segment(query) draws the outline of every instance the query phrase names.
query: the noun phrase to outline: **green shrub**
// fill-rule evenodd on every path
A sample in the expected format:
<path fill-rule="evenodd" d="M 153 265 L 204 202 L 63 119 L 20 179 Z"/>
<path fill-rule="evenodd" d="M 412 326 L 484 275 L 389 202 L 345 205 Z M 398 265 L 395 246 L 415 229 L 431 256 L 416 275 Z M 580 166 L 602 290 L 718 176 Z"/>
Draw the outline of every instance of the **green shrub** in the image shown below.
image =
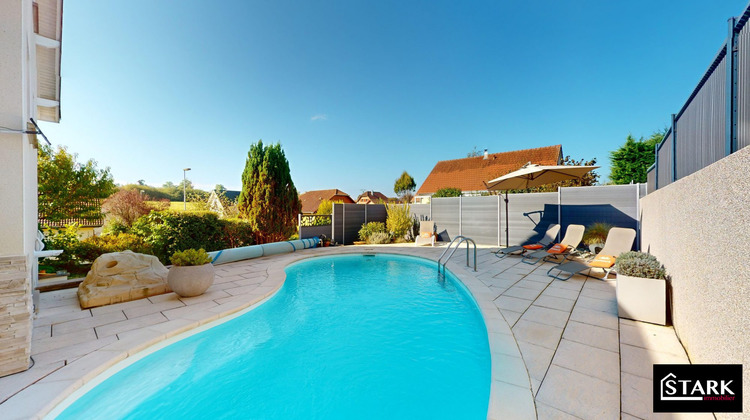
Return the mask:
<path fill-rule="evenodd" d="M 193 249 L 188 249 L 176 252 L 172 255 L 170 259 L 173 265 L 178 266 L 200 266 L 212 262 L 212 259 L 203 248 L 197 250 Z"/>
<path fill-rule="evenodd" d="M 432 198 L 451 197 L 461 197 L 462 193 L 461 189 L 453 187 L 444 187 L 446 188 L 441 188 L 436 191 L 432 196 Z"/>
<path fill-rule="evenodd" d="M 616 260 L 616 273 L 628 276 L 655 279 L 664 279 L 666 275 L 666 271 L 662 264 L 653 255 L 645 253 L 633 251 L 629 251 L 621 254 Z"/>
<path fill-rule="evenodd" d="M 360 240 L 365 241 L 369 241 L 370 237 L 375 233 L 385 233 L 386 229 L 385 224 L 381 222 L 370 222 L 362 225 L 361 229 L 359 231 L 359 236 Z"/>
<path fill-rule="evenodd" d="M 368 243 L 373 244 L 384 244 L 389 243 L 391 242 L 391 238 L 389 234 L 385 232 L 374 232 L 369 238 Z"/>
<path fill-rule="evenodd" d="M 407 239 L 406 236 L 413 224 L 413 219 L 410 210 L 410 206 L 407 204 L 402 205 L 398 204 L 386 204 L 387 218 L 386 224 L 388 232 L 395 241 L 403 241 Z"/>
<path fill-rule="evenodd" d="M 600 244 L 606 243 L 605 242 L 609 232 L 613 225 L 606 223 L 602 222 L 594 223 L 586 228 L 583 236 L 582 241 L 585 245 Z"/>
<path fill-rule="evenodd" d="M 254 232 L 250 223 L 245 220 L 236 218 L 234 219 L 220 219 L 219 222 L 223 226 L 224 242 L 225 244 L 222 249 L 240 247 L 252 245 L 254 242 Z"/>
<path fill-rule="evenodd" d="M 116 218 L 107 218 L 103 227 L 102 232 L 103 235 L 114 235 L 122 233 L 128 233 L 129 227 L 123 223 L 123 222 Z"/>
<path fill-rule="evenodd" d="M 77 271 L 80 259 L 78 256 L 80 248 L 80 242 L 78 234 L 78 224 L 75 223 L 64 228 L 50 229 L 46 230 L 44 242 L 45 250 L 63 250 L 63 253 L 56 257 L 45 258 L 40 261 L 40 264 L 52 267 L 54 271 L 65 270 L 72 273 Z"/>
<path fill-rule="evenodd" d="M 166 264 L 170 256 L 176 252 L 192 248 L 197 249 L 201 248 L 212 251 L 229 248 L 231 243 L 227 238 L 227 232 L 224 224 L 215 213 L 206 212 L 202 213 L 194 212 L 153 212 L 138 219 L 131 228 L 132 233 L 144 239 L 144 241 L 153 247 L 154 255 Z"/>
<path fill-rule="evenodd" d="M 153 254 L 153 248 L 141 238 L 136 235 L 125 233 L 90 237 L 80 241 L 76 255 L 79 259 L 79 263 L 92 262 L 102 254 L 129 250 L 136 253 L 149 254 Z"/>

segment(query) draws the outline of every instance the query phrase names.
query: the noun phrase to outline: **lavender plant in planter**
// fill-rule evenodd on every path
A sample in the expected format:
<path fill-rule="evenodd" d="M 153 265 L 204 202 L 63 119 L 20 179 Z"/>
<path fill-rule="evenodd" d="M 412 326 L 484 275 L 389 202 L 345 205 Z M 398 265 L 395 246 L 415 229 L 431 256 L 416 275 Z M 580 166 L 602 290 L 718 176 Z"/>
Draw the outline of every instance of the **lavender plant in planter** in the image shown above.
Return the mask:
<path fill-rule="evenodd" d="M 646 253 L 630 251 L 622 254 L 616 260 L 617 283 L 616 290 L 619 317 L 662 325 L 666 324 L 667 301 L 666 292 L 666 272 L 662 264 L 652 255 Z"/>

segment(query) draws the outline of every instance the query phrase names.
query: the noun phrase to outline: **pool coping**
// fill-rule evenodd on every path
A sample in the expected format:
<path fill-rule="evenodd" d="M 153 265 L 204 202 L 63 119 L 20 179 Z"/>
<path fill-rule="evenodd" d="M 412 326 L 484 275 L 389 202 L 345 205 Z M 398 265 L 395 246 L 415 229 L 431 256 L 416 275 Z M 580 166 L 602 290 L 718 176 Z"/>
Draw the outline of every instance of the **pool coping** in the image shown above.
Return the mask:
<path fill-rule="evenodd" d="M 250 310 L 272 296 L 283 286 L 286 276 L 284 269 L 289 265 L 302 260 L 323 256 L 369 253 L 404 255 L 436 261 L 438 257 L 433 248 L 418 248 L 406 244 L 402 246 L 363 246 L 318 248 L 218 265 L 217 269 L 230 268 L 257 261 L 268 261 L 266 272 L 267 277 L 248 293 L 214 307 L 186 312 L 182 317 L 139 329 L 125 337 L 92 352 L 55 371 L 17 393 L 0 405 L 0 412 L 12 418 L 42 418 L 54 412 L 61 403 L 115 365 L 169 339 L 179 340 L 198 332 L 197 328 L 212 323 L 225 322 Z M 536 411 L 530 381 L 525 364 L 512 331 L 502 314 L 493 301 L 496 295 L 465 266 L 454 259 L 447 264 L 448 269 L 465 285 L 477 303 L 487 328 L 491 359 L 491 383 L 487 418 L 536 418 Z M 506 401 L 511 394 L 515 403 L 512 408 L 499 402 Z"/>

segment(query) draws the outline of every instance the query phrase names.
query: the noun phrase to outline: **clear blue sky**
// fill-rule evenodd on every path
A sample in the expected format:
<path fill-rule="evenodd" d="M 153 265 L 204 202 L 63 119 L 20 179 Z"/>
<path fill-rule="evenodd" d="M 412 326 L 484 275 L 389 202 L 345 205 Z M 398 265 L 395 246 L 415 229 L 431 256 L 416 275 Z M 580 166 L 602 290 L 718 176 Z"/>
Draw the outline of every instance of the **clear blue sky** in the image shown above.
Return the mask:
<path fill-rule="evenodd" d="M 713 59 L 727 33 L 727 18 L 741 14 L 748 0 L 619 1 L 577 0 L 458 2 L 412 1 L 137 1 L 65 2 L 62 57 L 62 123 L 41 125 L 53 144 L 64 144 L 82 160 L 93 158 L 111 169 L 117 183 L 133 183 L 140 179 L 157 186 L 182 180 L 182 167 L 192 167 L 187 177 L 204 189 L 221 183 L 231 190 L 241 188 L 241 175 L 250 145 L 259 139 L 283 144 L 298 191 L 338 187 L 353 196 L 371 188 L 392 196 L 394 180 L 406 169 L 420 186 L 437 161 L 465 157 L 475 146 L 491 153 L 558 144 L 575 159 L 597 157 L 604 180 L 609 173 L 608 153 L 623 144 L 627 135 L 646 136 L 668 125 Z"/>

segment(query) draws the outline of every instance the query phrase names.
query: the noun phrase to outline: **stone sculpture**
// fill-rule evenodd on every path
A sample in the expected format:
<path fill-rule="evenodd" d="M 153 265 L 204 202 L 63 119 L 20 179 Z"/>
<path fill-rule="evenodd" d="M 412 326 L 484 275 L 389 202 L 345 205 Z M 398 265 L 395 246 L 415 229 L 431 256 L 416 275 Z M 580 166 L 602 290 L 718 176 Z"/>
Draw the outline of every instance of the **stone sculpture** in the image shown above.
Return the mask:
<path fill-rule="evenodd" d="M 84 281 L 80 284 L 77 292 L 80 304 L 83 309 L 129 301 L 166 293 L 171 291 L 167 282 L 168 270 L 155 256 L 136 253 L 128 251 L 100 255 L 94 262 Z"/>

